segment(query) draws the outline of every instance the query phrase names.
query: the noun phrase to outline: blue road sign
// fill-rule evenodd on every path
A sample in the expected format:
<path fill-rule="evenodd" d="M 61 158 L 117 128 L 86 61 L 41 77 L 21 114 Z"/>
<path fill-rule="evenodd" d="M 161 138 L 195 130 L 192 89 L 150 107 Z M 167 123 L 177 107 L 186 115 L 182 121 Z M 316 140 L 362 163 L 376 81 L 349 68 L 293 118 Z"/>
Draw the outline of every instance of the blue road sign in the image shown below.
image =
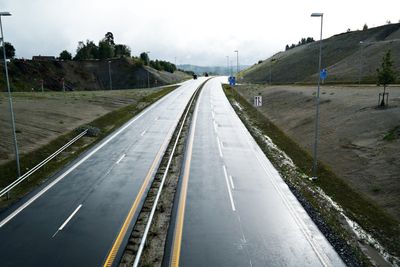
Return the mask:
<path fill-rule="evenodd" d="M 326 69 L 322 69 L 324 70 L 321 70 L 320 74 L 320 78 L 324 80 L 327 78 L 328 74 Z"/>
<path fill-rule="evenodd" d="M 233 86 L 235 85 L 236 81 L 235 77 L 234 76 L 230 76 L 228 79 L 230 85 Z"/>

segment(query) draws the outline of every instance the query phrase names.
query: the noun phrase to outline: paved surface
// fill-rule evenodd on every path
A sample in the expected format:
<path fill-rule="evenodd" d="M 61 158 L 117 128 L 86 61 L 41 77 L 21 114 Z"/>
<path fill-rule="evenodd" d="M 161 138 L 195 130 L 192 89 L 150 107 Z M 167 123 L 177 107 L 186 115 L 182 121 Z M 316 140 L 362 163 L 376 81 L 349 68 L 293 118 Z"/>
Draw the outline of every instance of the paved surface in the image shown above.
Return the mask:
<path fill-rule="evenodd" d="M 164 261 L 164 265 L 177 266 L 345 266 L 340 258 L 312 221 L 236 115 L 222 91 L 220 79 L 215 78 L 206 83 L 200 96 L 193 118 L 193 123 L 188 143 L 182 181 L 173 229 L 168 238 L 172 247 Z"/>
<path fill-rule="evenodd" d="M 126 241 L 125 232 L 129 234 L 148 188 L 176 125 L 192 94 L 204 79 L 188 82 L 145 110 L 106 139 L 54 176 L 53 180 L 25 198 L 12 208 L 0 215 L 0 266 L 100 266 L 104 264 L 111 265 L 120 255 Z"/>

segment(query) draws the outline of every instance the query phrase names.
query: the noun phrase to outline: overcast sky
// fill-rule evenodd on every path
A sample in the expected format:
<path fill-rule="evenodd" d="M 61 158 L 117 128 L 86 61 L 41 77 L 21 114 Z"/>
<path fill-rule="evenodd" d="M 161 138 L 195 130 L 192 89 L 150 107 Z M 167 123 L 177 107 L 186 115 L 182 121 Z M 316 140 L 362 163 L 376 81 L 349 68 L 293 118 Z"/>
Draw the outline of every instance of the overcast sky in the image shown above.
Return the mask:
<path fill-rule="evenodd" d="M 400 21 L 400 0 L 333 0 L 329 1 L 315 0 L 241 0 L 130 0 L 0 0 L 0 11 L 10 11 L 13 17 L 3 17 L 3 26 L 6 40 L 12 43 L 16 49 L 17 57 L 30 58 L 34 55 L 58 55 L 65 48 L 74 55 L 79 41 L 88 39 L 98 42 L 108 30 L 113 33 L 116 43 L 127 44 L 132 50 L 132 54 L 136 55 L 144 51 L 151 51 L 150 57 L 172 61 L 176 56 L 178 64 L 217 65 L 226 65 L 226 55 L 234 60 L 235 55 L 234 50 L 239 49 L 240 64 L 252 64 L 284 49 L 286 44 L 296 43 L 303 37 L 319 38 L 319 19 L 310 17 L 311 12 L 324 12 L 324 38 L 352 29 L 361 29 L 365 22 L 369 27 L 382 25 L 388 20 L 395 22 Z"/>

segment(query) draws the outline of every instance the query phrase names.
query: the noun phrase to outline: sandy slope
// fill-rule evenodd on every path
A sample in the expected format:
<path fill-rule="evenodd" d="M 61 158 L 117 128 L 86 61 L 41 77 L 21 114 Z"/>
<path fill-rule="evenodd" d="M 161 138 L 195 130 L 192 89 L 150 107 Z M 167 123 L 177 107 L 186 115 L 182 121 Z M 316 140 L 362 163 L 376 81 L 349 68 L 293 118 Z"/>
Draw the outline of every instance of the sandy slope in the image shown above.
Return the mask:
<path fill-rule="evenodd" d="M 89 122 L 100 116 L 118 108 L 134 103 L 139 99 L 144 96 L 154 92 L 160 89 L 137 89 L 133 90 L 93 91 L 67 92 L 66 96 L 60 92 L 13 93 L 15 116 L 18 142 L 21 153 L 29 152 L 45 144 L 59 136 L 68 132 L 81 125 Z M 14 156 L 11 134 L 8 100 L 5 93 L 0 93 L 0 164 L 12 159 Z"/>
<path fill-rule="evenodd" d="M 382 89 L 375 86 L 347 87 L 338 86 L 323 86 L 321 92 L 321 115 L 319 151 L 320 157 L 334 172 L 344 179 L 353 187 L 375 201 L 400 220 L 400 139 L 398 135 L 395 140 L 387 141 L 383 139 L 386 134 L 400 124 L 400 87 L 394 87 L 390 88 L 389 108 L 384 110 L 376 108 L 378 100 L 378 93 Z M 238 89 L 251 103 L 255 94 L 261 93 L 263 97 L 263 103 L 262 112 L 293 139 L 299 143 L 311 153 L 314 131 L 315 104 L 313 94 L 317 88 L 309 86 L 281 86 L 243 85 Z"/>

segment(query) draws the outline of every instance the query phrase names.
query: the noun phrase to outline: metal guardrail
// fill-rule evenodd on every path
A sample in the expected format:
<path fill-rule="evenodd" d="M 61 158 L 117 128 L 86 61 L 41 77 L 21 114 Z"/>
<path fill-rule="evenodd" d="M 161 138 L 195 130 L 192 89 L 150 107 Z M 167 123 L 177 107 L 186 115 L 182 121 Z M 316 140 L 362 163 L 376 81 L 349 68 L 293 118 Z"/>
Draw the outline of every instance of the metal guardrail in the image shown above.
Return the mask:
<path fill-rule="evenodd" d="M 0 197 L 5 196 L 3 195 L 7 194 L 14 188 L 30 176 L 47 163 L 79 139 L 87 133 L 88 129 L 86 129 L 63 146 L 51 155 L 34 167 L 7 186 L 0 191 Z"/>
<path fill-rule="evenodd" d="M 202 88 L 208 79 L 200 85 L 194 93 L 188 105 L 178 132 L 170 155 L 161 181 L 160 185 L 149 216 L 138 250 L 136 254 L 134 262 L 132 267 L 138 267 L 147 239 L 148 234 L 150 230 L 158 203 L 164 186 L 165 181 L 169 171 L 175 152 L 177 146 L 186 121 L 188 115 L 192 105 L 196 97 L 197 92 Z"/>

